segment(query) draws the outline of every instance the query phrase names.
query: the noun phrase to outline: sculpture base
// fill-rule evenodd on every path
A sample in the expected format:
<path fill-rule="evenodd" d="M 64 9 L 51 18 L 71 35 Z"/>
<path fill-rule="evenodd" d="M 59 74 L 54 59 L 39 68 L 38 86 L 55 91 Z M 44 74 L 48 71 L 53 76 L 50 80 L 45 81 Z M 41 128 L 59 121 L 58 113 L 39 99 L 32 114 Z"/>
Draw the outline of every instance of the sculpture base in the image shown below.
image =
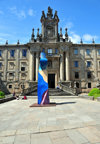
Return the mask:
<path fill-rule="evenodd" d="M 30 106 L 31 107 L 47 107 L 56 106 L 56 103 L 43 104 L 42 105 L 40 104 L 35 103 Z"/>

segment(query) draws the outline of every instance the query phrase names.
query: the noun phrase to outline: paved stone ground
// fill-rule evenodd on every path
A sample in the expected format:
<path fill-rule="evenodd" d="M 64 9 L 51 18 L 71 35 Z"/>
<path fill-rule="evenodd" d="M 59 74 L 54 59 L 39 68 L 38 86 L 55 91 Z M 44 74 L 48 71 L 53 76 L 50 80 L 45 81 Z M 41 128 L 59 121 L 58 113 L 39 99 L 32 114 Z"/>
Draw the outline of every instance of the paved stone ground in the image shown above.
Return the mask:
<path fill-rule="evenodd" d="M 0 105 L 0 144 L 100 144 L 100 102 L 82 99 L 80 98 L 72 98 L 68 97 L 68 98 L 51 99 L 51 102 L 56 102 L 58 106 L 54 107 L 36 107 L 30 108 L 29 106 L 37 101 L 35 100 L 37 99 L 19 100 L 14 100 Z"/>

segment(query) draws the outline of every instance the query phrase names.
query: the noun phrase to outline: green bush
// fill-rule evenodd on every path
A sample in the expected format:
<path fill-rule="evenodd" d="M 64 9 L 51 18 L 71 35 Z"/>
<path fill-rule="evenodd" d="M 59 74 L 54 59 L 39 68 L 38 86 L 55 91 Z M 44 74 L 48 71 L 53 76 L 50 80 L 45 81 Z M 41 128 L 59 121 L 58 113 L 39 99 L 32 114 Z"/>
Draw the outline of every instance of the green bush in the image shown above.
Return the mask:
<path fill-rule="evenodd" d="M 100 94 L 95 94 L 94 97 L 95 100 L 97 97 L 100 97 Z"/>
<path fill-rule="evenodd" d="M 100 90 L 97 88 L 93 88 L 89 93 L 88 95 L 91 96 L 100 95 Z"/>
<path fill-rule="evenodd" d="M 0 99 L 3 98 L 5 98 L 5 93 L 1 91 L 0 92 Z"/>

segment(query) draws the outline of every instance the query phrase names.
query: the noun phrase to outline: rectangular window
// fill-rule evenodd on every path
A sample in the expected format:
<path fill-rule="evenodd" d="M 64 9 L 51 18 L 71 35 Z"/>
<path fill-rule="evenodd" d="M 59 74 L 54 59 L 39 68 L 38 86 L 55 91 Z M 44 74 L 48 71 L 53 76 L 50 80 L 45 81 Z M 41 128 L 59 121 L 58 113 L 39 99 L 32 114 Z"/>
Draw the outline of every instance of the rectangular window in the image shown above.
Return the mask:
<path fill-rule="evenodd" d="M 10 57 L 14 57 L 15 51 L 16 50 L 10 50 Z"/>
<path fill-rule="evenodd" d="M 21 71 L 25 71 L 25 67 L 21 67 Z"/>
<path fill-rule="evenodd" d="M 56 55 L 58 53 L 58 49 L 56 47 L 55 52 Z"/>
<path fill-rule="evenodd" d="M 78 61 L 74 61 L 74 66 L 77 67 L 78 67 Z"/>
<path fill-rule="evenodd" d="M 48 55 L 52 55 L 52 49 L 48 49 Z"/>
<path fill-rule="evenodd" d="M 22 51 L 22 56 L 25 57 L 27 56 L 27 51 L 28 50 L 24 49 Z"/>
<path fill-rule="evenodd" d="M 98 55 L 100 55 L 100 48 L 98 51 Z"/>
<path fill-rule="evenodd" d="M 99 70 L 100 68 L 100 60 L 99 62 Z"/>
<path fill-rule="evenodd" d="M 2 67 L 2 63 L 0 61 L 0 69 Z"/>
<path fill-rule="evenodd" d="M 2 70 L 2 63 L 0 61 L 0 70 Z"/>
<path fill-rule="evenodd" d="M 13 73 L 9 73 L 9 76 L 12 77 L 13 75 Z"/>
<path fill-rule="evenodd" d="M 79 77 L 79 73 L 77 72 L 75 72 L 75 78 L 78 79 Z"/>
<path fill-rule="evenodd" d="M 77 55 L 78 55 L 78 49 L 74 49 L 74 54 Z"/>
<path fill-rule="evenodd" d="M 91 61 L 87 61 L 87 67 L 91 67 Z"/>
<path fill-rule="evenodd" d="M 90 49 L 86 49 L 86 54 L 89 55 L 90 55 Z"/>
<path fill-rule="evenodd" d="M 9 85 L 9 89 L 13 88 L 12 87 L 12 85 Z"/>
<path fill-rule="evenodd" d="M 87 72 L 87 78 L 91 78 L 91 72 Z"/>
<path fill-rule="evenodd" d="M 88 83 L 88 88 L 91 88 L 91 83 Z"/>
<path fill-rule="evenodd" d="M 2 50 L 0 50 L 0 58 L 2 55 Z"/>

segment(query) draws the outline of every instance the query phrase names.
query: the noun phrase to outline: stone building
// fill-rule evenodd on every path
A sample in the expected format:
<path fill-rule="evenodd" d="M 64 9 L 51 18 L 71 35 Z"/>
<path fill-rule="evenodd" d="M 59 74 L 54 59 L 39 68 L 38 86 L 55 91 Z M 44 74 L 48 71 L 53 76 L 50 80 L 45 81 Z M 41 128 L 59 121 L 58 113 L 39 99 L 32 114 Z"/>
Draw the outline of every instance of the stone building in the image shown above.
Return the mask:
<path fill-rule="evenodd" d="M 20 44 L 18 40 L 17 44 L 10 45 L 7 40 L 5 45 L 0 45 L 0 83 L 1 89 L 8 91 L 12 93 L 16 88 L 17 91 L 21 91 L 24 83 L 25 90 L 26 89 L 31 86 L 30 85 L 30 84 L 34 84 L 37 82 L 38 78 L 39 56 L 41 51 L 45 52 L 48 59 L 48 69 L 47 67 L 48 75 L 48 79 L 49 87 L 51 88 L 55 88 L 58 84 L 59 83 L 65 85 L 70 88 L 76 88 L 77 86 L 78 91 L 82 92 L 86 92 L 90 90 L 91 88 L 96 87 L 97 82 L 98 78 L 100 81 L 100 44 L 95 44 L 94 39 L 91 44 L 83 44 L 82 40 L 81 39 L 80 44 L 73 44 L 69 39 L 67 31 L 67 27 L 65 30 L 65 38 L 63 38 L 62 29 L 63 28 L 60 28 L 60 32 L 58 32 L 58 27 L 59 19 L 56 10 L 53 16 L 52 9 L 48 6 L 48 11 L 46 15 L 43 10 L 42 12 L 41 21 L 42 31 L 41 29 L 41 34 L 39 33 L 39 29 L 37 29 L 37 37 L 35 40 L 34 29 L 32 31 L 31 39 L 28 43 L 24 44 Z"/>

